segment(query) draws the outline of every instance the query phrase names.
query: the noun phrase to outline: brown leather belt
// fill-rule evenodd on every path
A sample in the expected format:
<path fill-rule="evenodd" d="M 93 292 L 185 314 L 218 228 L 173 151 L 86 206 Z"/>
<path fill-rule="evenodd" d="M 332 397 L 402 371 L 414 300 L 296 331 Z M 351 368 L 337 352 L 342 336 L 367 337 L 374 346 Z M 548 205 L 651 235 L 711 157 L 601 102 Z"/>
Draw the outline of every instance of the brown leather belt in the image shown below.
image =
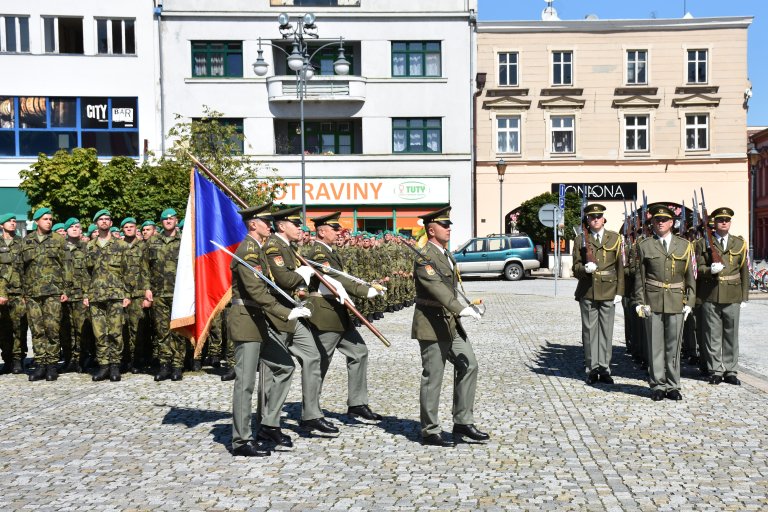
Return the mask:
<path fill-rule="evenodd" d="M 658 281 L 650 279 L 646 279 L 646 284 L 648 284 L 659 288 L 674 289 L 682 289 L 686 283 L 682 282 L 670 283 L 665 283 Z"/>
<path fill-rule="evenodd" d="M 443 307 L 441 303 L 437 301 L 422 298 L 416 297 L 414 302 L 418 305 L 426 306 L 431 307 Z"/>
<path fill-rule="evenodd" d="M 321 297 L 326 299 L 327 300 L 334 300 L 338 299 L 334 295 L 322 294 L 319 292 L 310 292 L 307 296 L 314 297 Z"/>
<path fill-rule="evenodd" d="M 254 301 L 242 299 L 233 298 L 231 301 L 232 305 L 248 306 L 255 307 L 261 307 L 259 304 Z"/>
<path fill-rule="evenodd" d="M 739 282 L 741 278 L 740 274 L 731 274 L 733 275 L 723 276 L 717 276 L 718 280 L 721 281 L 730 281 L 739 280 Z"/>
<path fill-rule="evenodd" d="M 594 272 L 595 275 L 616 275 L 616 270 L 614 269 L 611 270 L 597 271 Z"/>

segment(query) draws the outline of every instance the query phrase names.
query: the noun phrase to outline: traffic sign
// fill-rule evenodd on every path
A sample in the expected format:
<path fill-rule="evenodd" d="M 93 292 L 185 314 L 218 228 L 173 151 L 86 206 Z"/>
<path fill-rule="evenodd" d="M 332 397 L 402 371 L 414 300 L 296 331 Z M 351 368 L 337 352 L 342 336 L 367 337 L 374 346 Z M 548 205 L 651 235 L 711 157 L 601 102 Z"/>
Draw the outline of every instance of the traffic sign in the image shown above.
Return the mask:
<path fill-rule="evenodd" d="M 560 198 L 566 197 L 565 196 L 566 192 L 566 188 L 565 184 L 559 184 L 559 194 Z"/>
<path fill-rule="evenodd" d="M 562 210 L 566 209 L 565 208 L 565 197 L 561 195 L 559 198 L 559 208 Z"/>
<path fill-rule="evenodd" d="M 562 216 L 562 212 L 557 205 L 551 203 L 547 203 L 540 208 L 538 212 L 538 216 L 541 223 L 545 226 L 553 228 L 558 224 Z"/>

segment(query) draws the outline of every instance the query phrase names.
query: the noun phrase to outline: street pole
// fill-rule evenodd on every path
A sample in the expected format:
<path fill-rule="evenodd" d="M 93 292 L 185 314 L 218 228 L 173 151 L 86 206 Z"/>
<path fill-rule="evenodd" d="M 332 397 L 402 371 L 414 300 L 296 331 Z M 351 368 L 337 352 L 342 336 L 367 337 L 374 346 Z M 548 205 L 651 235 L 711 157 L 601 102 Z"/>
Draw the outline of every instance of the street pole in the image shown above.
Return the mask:
<path fill-rule="evenodd" d="M 300 105 L 300 133 L 301 163 L 301 194 L 302 216 L 302 221 L 305 226 L 307 221 L 306 208 L 306 194 L 305 183 L 306 179 L 305 164 L 305 136 L 304 103 L 306 83 L 306 74 L 305 70 L 298 72 L 300 93 L 299 101 Z"/>
<path fill-rule="evenodd" d="M 503 185 L 504 177 L 507 165 L 505 161 L 501 157 L 498 161 L 496 165 L 499 183 L 499 215 L 500 219 L 499 236 L 504 235 L 504 225 L 503 202 Z"/>
<path fill-rule="evenodd" d="M 751 164 L 750 175 L 750 190 L 751 194 L 750 205 L 750 225 L 749 248 L 749 254 L 750 270 L 754 270 L 754 244 L 755 228 L 755 213 L 756 191 L 755 181 L 756 175 L 756 168 L 755 164 Z"/>

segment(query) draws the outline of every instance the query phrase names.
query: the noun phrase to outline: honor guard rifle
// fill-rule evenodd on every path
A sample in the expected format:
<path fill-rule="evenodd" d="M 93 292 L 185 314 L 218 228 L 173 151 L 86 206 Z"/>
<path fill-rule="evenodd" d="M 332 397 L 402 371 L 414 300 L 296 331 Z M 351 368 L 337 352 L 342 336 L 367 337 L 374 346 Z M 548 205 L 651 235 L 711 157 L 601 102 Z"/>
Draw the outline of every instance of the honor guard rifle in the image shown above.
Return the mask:
<path fill-rule="evenodd" d="M 622 262 L 625 267 L 627 266 L 626 244 L 629 240 L 629 228 L 630 218 L 628 214 L 627 209 L 626 201 L 623 202 L 624 209 L 624 213 L 623 236 L 621 242 L 621 246 Z"/>
<path fill-rule="evenodd" d="M 642 193 L 643 199 L 641 221 L 641 229 L 644 238 L 650 236 L 648 229 L 648 225 L 647 218 L 648 210 L 647 197 L 643 189 Z"/>
<path fill-rule="evenodd" d="M 584 251 L 584 258 L 587 263 L 597 263 L 592 249 L 591 244 L 587 243 L 587 238 L 590 231 L 589 228 L 585 212 L 587 204 L 586 189 L 581 202 L 581 210 L 582 236 L 582 248 Z"/>
<path fill-rule="evenodd" d="M 712 263 L 718 263 L 723 264 L 723 262 L 720 253 L 712 249 L 712 232 L 708 225 L 709 220 L 704 195 L 703 188 L 700 188 L 701 196 L 702 220 L 704 230 L 705 246 L 710 254 Z"/>
<path fill-rule="evenodd" d="M 639 220 L 638 209 L 636 201 L 636 198 L 633 198 L 632 214 L 633 222 L 633 242 L 637 241 L 637 240 L 640 235 L 641 225 L 640 227 Z"/>
<path fill-rule="evenodd" d="M 686 233 L 687 229 L 686 225 L 687 219 L 685 204 L 684 199 L 682 202 L 682 207 L 679 222 L 679 236 L 687 239 Z"/>
<path fill-rule="evenodd" d="M 699 239 L 701 235 L 700 230 L 699 206 L 696 192 L 694 189 L 693 193 L 692 214 L 692 226 L 694 231 L 694 235 L 695 239 Z"/>

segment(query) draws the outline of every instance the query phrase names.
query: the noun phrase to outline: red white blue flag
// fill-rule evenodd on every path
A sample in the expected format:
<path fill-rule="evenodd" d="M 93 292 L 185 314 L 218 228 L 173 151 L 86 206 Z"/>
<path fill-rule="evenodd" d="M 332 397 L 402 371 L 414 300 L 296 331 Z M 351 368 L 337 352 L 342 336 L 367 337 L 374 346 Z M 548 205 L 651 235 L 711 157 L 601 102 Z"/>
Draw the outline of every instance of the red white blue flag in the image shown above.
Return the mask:
<path fill-rule="evenodd" d="M 236 205 L 215 185 L 200 174 L 197 170 L 192 170 L 190 192 L 185 217 L 178 263 L 171 316 L 171 328 L 179 331 L 190 337 L 195 345 L 195 353 L 199 354 L 208 335 L 213 318 L 231 300 L 231 272 L 229 268 L 231 257 L 212 244 L 211 239 L 234 252 L 247 233 Z"/>

